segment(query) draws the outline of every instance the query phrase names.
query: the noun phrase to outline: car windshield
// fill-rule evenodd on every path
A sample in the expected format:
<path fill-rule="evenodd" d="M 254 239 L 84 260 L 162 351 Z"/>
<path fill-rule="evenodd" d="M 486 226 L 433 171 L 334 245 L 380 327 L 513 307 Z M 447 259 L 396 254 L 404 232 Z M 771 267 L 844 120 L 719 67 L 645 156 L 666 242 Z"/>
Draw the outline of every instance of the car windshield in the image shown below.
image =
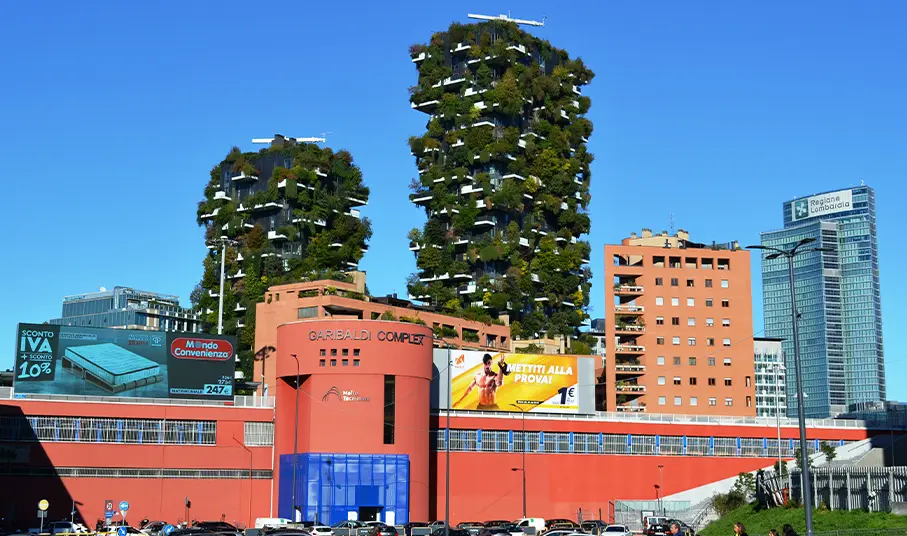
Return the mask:
<path fill-rule="evenodd" d="M 605 532 L 626 532 L 625 528 L 621 526 L 610 526 L 605 529 Z"/>

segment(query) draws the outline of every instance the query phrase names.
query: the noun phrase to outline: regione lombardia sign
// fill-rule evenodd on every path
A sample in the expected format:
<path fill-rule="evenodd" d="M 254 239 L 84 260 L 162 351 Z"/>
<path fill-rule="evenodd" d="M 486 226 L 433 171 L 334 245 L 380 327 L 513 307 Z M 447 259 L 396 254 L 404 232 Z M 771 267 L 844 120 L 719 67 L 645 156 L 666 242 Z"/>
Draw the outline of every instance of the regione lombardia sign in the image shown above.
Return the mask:
<path fill-rule="evenodd" d="M 794 200 L 791 204 L 792 221 L 796 221 L 817 216 L 827 215 L 850 210 L 853 208 L 852 201 L 852 190 L 843 190 Z"/>

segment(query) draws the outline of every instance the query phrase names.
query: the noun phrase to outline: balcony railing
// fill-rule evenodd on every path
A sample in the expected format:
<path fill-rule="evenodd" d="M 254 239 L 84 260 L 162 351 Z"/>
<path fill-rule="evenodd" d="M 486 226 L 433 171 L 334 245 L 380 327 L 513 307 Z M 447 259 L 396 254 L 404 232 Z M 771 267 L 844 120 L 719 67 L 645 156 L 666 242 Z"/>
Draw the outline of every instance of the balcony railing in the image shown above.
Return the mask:
<path fill-rule="evenodd" d="M 637 305 L 616 305 L 614 311 L 621 313 L 640 313 L 644 312 L 644 307 Z"/>
<path fill-rule="evenodd" d="M 647 411 L 645 406 L 621 405 L 616 407 L 618 413 L 638 413 Z"/>
<path fill-rule="evenodd" d="M 639 345 L 623 345 L 619 344 L 615 346 L 615 351 L 618 353 L 640 353 L 645 352 L 645 346 Z"/>
<path fill-rule="evenodd" d="M 641 385 L 616 385 L 616 392 L 620 393 L 639 394 L 646 392 L 646 387 Z"/>
<path fill-rule="evenodd" d="M 646 371 L 646 365 L 615 365 L 616 372 L 631 373 L 642 373 Z"/>
<path fill-rule="evenodd" d="M 619 294 L 643 294 L 644 290 L 643 286 L 633 285 L 620 285 L 615 287 L 615 292 Z"/>
<path fill-rule="evenodd" d="M 615 325 L 615 331 L 638 332 L 645 332 L 645 325 L 626 324 L 628 325 Z"/>

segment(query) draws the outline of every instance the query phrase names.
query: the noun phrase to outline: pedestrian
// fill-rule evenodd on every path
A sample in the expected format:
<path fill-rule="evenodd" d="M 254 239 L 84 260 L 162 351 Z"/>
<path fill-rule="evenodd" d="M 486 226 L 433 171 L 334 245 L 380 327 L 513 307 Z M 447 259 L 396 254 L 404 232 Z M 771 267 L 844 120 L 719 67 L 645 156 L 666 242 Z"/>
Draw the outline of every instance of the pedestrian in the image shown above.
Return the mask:
<path fill-rule="evenodd" d="M 734 531 L 735 535 L 740 536 L 748 536 L 744 527 L 743 523 L 739 522 L 735 522 L 734 527 Z"/>

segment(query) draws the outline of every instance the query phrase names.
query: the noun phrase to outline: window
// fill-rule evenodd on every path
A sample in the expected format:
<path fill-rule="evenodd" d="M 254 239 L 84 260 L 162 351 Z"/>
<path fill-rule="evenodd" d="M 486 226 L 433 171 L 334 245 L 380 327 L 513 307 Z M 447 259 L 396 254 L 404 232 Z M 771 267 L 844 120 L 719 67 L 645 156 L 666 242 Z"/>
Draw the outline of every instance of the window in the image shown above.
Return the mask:
<path fill-rule="evenodd" d="M 659 345 L 664 345 L 664 342 L 665 340 L 663 336 L 660 336 L 656 337 L 656 344 Z"/>
<path fill-rule="evenodd" d="M 360 365 L 360 360 L 358 359 L 354 359 L 353 362 L 353 366 L 355 367 L 359 367 Z"/>
<path fill-rule="evenodd" d="M 659 277 L 657 278 L 655 278 L 655 285 L 658 286 L 663 286 L 663 278 Z"/>
<path fill-rule="evenodd" d="M 690 326 L 695 326 L 696 324 L 695 318 L 693 317 L 688 317 L 687 325 Z"/>
<path fill-rule="evenodd" d="M 689 366 L 696 366 L 697 362 L 697 358 L 695 357 L 690 357 L 689 356 L 688 361 Z"/>
<path fill-rule="evenodd" d="M 343 355 L 345 357 L 349 355 L 349 350 L 347 349 L 342 349 L 342 357 Z"/>
<path fill-rule="evenodd" d="M 696 344 L 696 338 L 694 337 L 689 337 L 688 340 L 688 345 L 691 346 L 695 346 Z"/>
<path fill-rule="evenodd" d="M 705 306 L 707 307 L 711 307 L 713 306 L 713 302 L 712 298 L 706 298 L 705 301 Z"/>
<path fill-rule="evenodd" d="M 305 307 L 297 309 L 297 318 L 301 319 L 304 318 L 313 318 L 318 316 L 318 306 L 312 307 Z"/>
<path fill-rule="evenodd" d="M 705 279 L 705 287 L 710 288 L 712 288 L 713 284 L 712 283 L 712 279 Z"/>
<path fill-rule="evenodd" d="M 694 280 L 692 279 L 687 279 L 686 282 L 686 286 L 689 287 L 694 287 Z"/>
<path fill-rule="evenodd" d="M 659 376 L 657 380 L 658 385 L 666 385 L 666 378 L 662 376 Z"/>
<path fill-rule="evenodd" d="M 746 407 L 748 407 L 748 408 L 752 406 L 752 400 L 751 396 L 746 396 Z"/>
<path fill-rule="evenodd" d="M 658 356 L 657 359 L 657 365 L 664 365 L 665 363 L 665 357 L 663 356 Z"/>
<path fill-rule="evenodd" d="M 717 404 L 717 399 L 715 398 L 710 397 L 709 400 L 709 406 L 716 406 Z"/>
<path fill-rule="evenodd" d="M 320 359 L 319 362 L 319 367 L 325 367 L 326 365 L 326 360 L 324 359 Z"/>
<path fill-rule="evenodd" d="M 674 358 L 673 356 L 673 362 L 674 366 L 680 366 L 681 362 L 681 358 L 679 356 L 675 356 Z"/>
<path fill-rule="evenodd" d="M 680 396 L 675 396 L 674 399 L 674 404 L 675 406 L 679 406 L 682 404 L 682 400 Z"/>
<path fill-rule="evenodd" d="M 689 383 L 692 387 L 693 386 L 697 385 L 697 378 L 695 377 L 690 377 L 689 379 Z"/>
<path fill-rule="evenodd" d="M 746 376 L 745 379 L 745 386 L 747 387 L 751 387 L 751 378 L 750 376 Z"/>
<path fill-rule="evenodd" d="M 687 306 L 692 307 L 696 306 L 695 305 L 695 299 L 691 297 L 688 297 L 686 301 Z"/>
<path fill-rule="evenodd" d="M 721 306 L 725 308 L 728 308 L 729 306 L 729 300 L 727 299 L 722 299 L 721 302 Z"/>
<path fill-rule="evenodd" d="M 729 288 L 729 281 L 725 279 L 722 279 L 721 282 L 721 288 Z"/>
<path fill-rule="evenodd" d="M 714 319 L 712 318 L 706 318 L 705 323 L 707 328 L 708 327 L 713 327 L 714 325 Z"/>
<path fill-rule="evenodd" d="M 680 338 L 679 336 L 676 336 L 672 337 L 672 345 L 680 345 Z"/>
<path fill-rule="evenodd" d="M 326 350 L 324 349 L 320 349 L 320 356 L 324 357 L 326 354 Z"/>
<path fill-rule="evenodd" d="M 356 357 L 360 356 L 360 349 L 354 349 L 353 352 L 354 357 Z"/>
<path fill-rule="evenodd" d="M 733 399 L 731 398 L 725 398 L 725 406 L 729 407 L 733 406 Z"/>
<path fill-rule="evenodd" d="M 664 325 L 664 318 L 660 316 L 656 317 L 656 325 Z"/>
<path fill-rule="evenodd" d="M 664 396 L 659 396 L 658 399 L 658 405 L 666 405 L 666 397 Z"/>
<path fill-rule="evenodd" d="M 715 346 L 715 339 L 713 338 L 707 338 L 706 341 L 707 346 Z"/>
<path fill-rule="evenodd" d="M 330 362 L 330 366 L 332 367 L 336 367 L 337 365 L 337 360 L 335 359 L 331 359 Z"/>
<path fill-rule="evenodd" d="M 332 357 L 336 357 L 337 355 L 337 349 L 332 349 L 330 350 L 330 354 Z"/>
<path fill-rule="evenodd" d="M 671 286 L 676 287 L 679 285 L 679 281 L 678 278 L 671 278 Z"/>
<path fill-rule="evenodd" d="M 342 359 L 342 366 L 346 367 L 349 366 L 349 360 L 347 359 Z"/>
<path fill-rule="evenodd" d="M 731 341 L 730 338 L 723 338 L 723 346 L 728 347 L 732 346 L 731 345 Z"/>
<path fill-rule="evenodd" d="M 671 321 L 671 325 L 675 326 L 679 326 L 679 317 L 672 317 Z"/>
<path fill-rule="evenodd" d="M 681 377 L 677 376 L 676 375 L 673 379 L 673 385 L 678 386 L 680 386 L 682 382 Z"/>
<path fill-rule="evenodd" d="M 715 358 L 713 357 L 709 357 L 708 360 L 708 366 L 715 366 Z"/>
<path fill-rule="evenodd" d="M 698 404 L 698 398 L 696 397 L 690 397 L 690 398 L 689 402 L 690 406 L 697 406 Z"/>
<path fill-rule="evenodd" d="M 714 386 L 716 385 L 716 381 L 715 378 L 710 378 L 712 377 L 708 378 L 707 383 L 710 386 Z"/>
<path fill-rule="evenodd" d="M 723 361 L 723 365 L 729 367 L 731 366 L 731 358 L 724 358 Z"/>
<path fill-rule="evenodd" d="M 723 318 L 722 321 L 722 326 L 725 327 L 729 327 L 730 325 L 730 319 L 726 318 Z"/>
<path fill-rule="evenodd" d="M 679 306 L 679 298 L 675 297 L 674 296 L 671 300 L 672 307 L 673 306 Z"/>
<path fill-rule="evenodd" d="M 662 306 L 664 302 L 663 299 L 663 297 L 656 297 L 655 300 L 655 305 L 658 306 Z"/>
<path fill-rule="evenodd" d="M 724 385 L 727 387 L 731 387 L 732 385 L 732 379 L 730 378 L 725 378 L 724 381 Z"/>
<path fill-rule="evenodd" d="M 385 375 L 384 380 L 384 427 L 383 431 L 384 439 L 384 444 L 390 445 L 394 444 L 395 438 L 395 376 L 391 375 Z"/>

